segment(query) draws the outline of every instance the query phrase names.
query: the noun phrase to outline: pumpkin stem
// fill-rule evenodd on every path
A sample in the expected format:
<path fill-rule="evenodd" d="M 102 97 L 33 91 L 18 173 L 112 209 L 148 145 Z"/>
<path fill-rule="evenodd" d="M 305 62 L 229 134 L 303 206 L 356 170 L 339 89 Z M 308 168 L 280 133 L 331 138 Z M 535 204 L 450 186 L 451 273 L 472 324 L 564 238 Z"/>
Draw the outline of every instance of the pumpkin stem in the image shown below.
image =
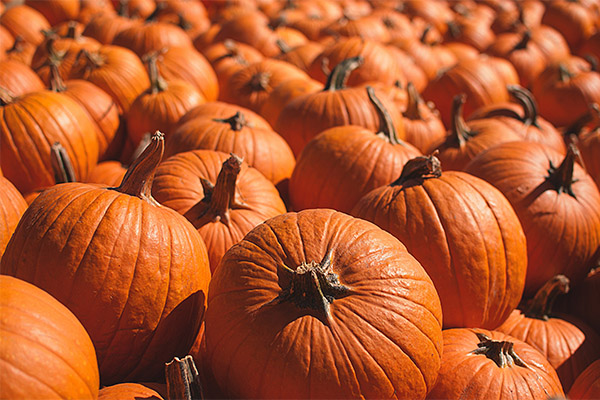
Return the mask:
<path fill-rule="evenodd" d="M 597 125 L 600 125 L 600 107 L 597 103 L 593 103 L 589 105 L 589 112 L 586 113 L 577 120 L 570 126 L 566 128 L 564 135 L 568 137 L 573 134 L 579 136 L 585 127 L 592 122 Z"/>
<path fill-rule="evenodd" d="M 166 378 L 168 399 L 174 399 L 191 400 L 204 399 L 203 389 L 200 376 L 198 372 L 197 368 L 191 355 L 188 355 L 182 359 L 176 357 L 170 362 L 165 365 L 165 374 Z"/>
<path fill-rule="evenodd" d="M 230 124 L 232 130 L 237 131 L 235 132 L 242 130 L 248 124 L 243 113 L 238 111 L 234 115 L 228 118 L 223 119 L 219 118 L 213 118 L 213 121 L 217 122 L 226 123 Z"/>
<path fill-rule="evenodd" d="M 513 47 L 511 51 L 526 49 L 532 37 L 532 32 L 528 29 L 524 31 L 522 36 L 519 42 Z"/>
<path fill-rule="evenodd" d="M 76 69 L 75 66 L 79 65 L 80 61 L 84 62 L 81 68 L 83 69 L 81 78 L 86 79 L 92 71 L 104 65 L 105 61 L 105 57 L 98 52 L 94 52 L 92 53 L 85 49 L 82 49 L 78 54 L 73 65 L 73 69 Z"/>
<path fill-rule="evenodd" d="M 281 53 L 284 54 L 289 53 L 292 49 L 292 47 L 287 44 L 283 39 L 279 38 L 276 41 L 276 45 L 277 45 Z"/>
<path fill-rule="evenodd" d="M 421 120 L 422 118 L 419 105 L 422 103 L 422 99 L 412 82 L 408 82 L 406 90 L 408 95 L 408 100 L 407 109 L 404 111 L 403 116 L 411 120 Z"/>
<path fill-rule="evenodd" d="M 416 180 L 422 182 L 426 179 L 435 178 L 439 178 L 442 174 L 441 163 L 437 156 L 440 151 L 436 150 L 431 155 L 425 156 L 418 156 L 408 161 L 404 166 L 399 178 L 390 185 L 395 186 L 404 185 L 407 181 Z"/>
<path fill-rule="evenodd" d="M 250 80 L 248 84 L 252 91 L 265 91 L 269 86 L 270 79 L 272 74 L 268 72 L 260 72 L 253 75 Z"/>
<path fill-rule="evenodd" d="M 599 72 L 600 63 L 598 59 L 599 58 L 592 54 L 587 54 L 582 57 L 590 64 L 590 70 L 595 72 Z"/>
<path fill-rule="evenodd" d="M 154 205 L 159 206 L 161 205 L 152 197 L 151 192 L 153 182 L 156 169 L 161 161 L 164 153 L 164 134 L 157 130 L 153 135 L 150 143 L 136 160 L 129 167 L 119 187 L 113 189 L 122 193 L 137 197 Z"/>
<path fill-rule="evenodd" d="M 334 91 L 342 89 L 346 87 L 346 83 L 348 78 L 352 71 L 353 71 L 359 67 L 364 63 L 364 58 L 361 56 L 357 56 L 355 57 L 349 58 L 342 61 L 333 69 L 329 75 L 325 86 L 323 91 Z"/>
<path fill-rule="evenodd" d="M 461 36 L 462 32 L 461 26 L 456 22 L 454 21 L 448 21 L 447 24 L 448 32 L 453 39 L 459 38 Z"/>
<path fill-rule="evenodd" d="M 153 22 L 157 20 L 161 12 L 167 7 L 166 2 L 157 2 L 155 8 L 150 15 L 147 16 L 145 20 L 146 23 L 151 22 Z"/>
<path fill-rule="evenodd" d="M 119 3 L 117 9 L 117 15 L 126 18 L 130 17 L 129 16 L 129 10 L 128 8 L 129 0 L 119 0 Z"/>
<path fill-rule="evenodd" d="M 13 45 L 10 49 L 6 50 L 6 54 L 16 53 L 20 53 L 24 51 L 25 49 L 25 43 L 26 43 L 24 39 L 21 35 L 17 35 L 14 39 L 14 41 Z"/>
<path fill-rule="evenodd" d="M 578 180 L 573 179 L 574 165 L 579 153 L 579 151 L 573 143 L 570 143 L 567 150 L 567 153 L 561 164 L 556 168 L 551 161 L 548 170 L 549 175 L 546 179 L 551 183 L 552 183 L 559 194 L 564 192 L 575 198 L 577 198 L 572 189 L 572 184 Z"/>
<path fill-rule="evenodd" d="M 308 309 L 317 312 L 318 317 L 320 317 L 325 324 L 329 323 L 331 317 L 330 310 L 330 305 L 336 299 L 342 298 L 352 294 L 353 290 L 339 281 L 339 276 L 333 272 L 331 261 L 332 251 L 330 250 L 320 262 L 312 261 L 308 263 L 304 262 L 299 266 L 293 269 L 283 265 L 284 270 L 290 275 L 289 282 L 286 286 L 272 302 L 276 304 L 284 302 L 291 302 L 301 309 Z"/>
<path fill-rule="evenodd" d="M 78 24 L 77 21 L 70 20 L 67 24 L 67 32 L 64 38 L 75 39 L 79 39 L 81 36 L 81 34 L 78 34 L 77 29 Z"/>
<path fill-rule="evenodd" d="M 57 92 L 64 92 L 67 88 L 65 83 L 60 74 L 58 66 L 52 62 L 49 66 L 50 72 L 50 90 Z"/>
<path fill-rule="evenodd" d="M 235 61 L 241 65 L 245 66 L 249 65 L 248 61 L 244 58 L 240 52 L 236 42 L 230 39 L 226 39 L 223 43 L 224 48 L 225 46 L 226 53 L 216 58 L 213 62 L 214 64 L 222 60 L 227 58 L 231 58 L 235 59 Z"/>
<path fill-rule="evenodd" d="M 0 87 L 0 104 L 1 106 L 5 106 L 14 102 L 17 96 L 16 96 L 7 89 Z"/>
<path fill-rule="evenodd" d="M 560 274 L 555 276 L 545 283 L 537 292 L 534 297 L 523 310 L 523 313 L 526 317 L 544 320 L 548 320 L 555 300 L 558 295 L 568 293 L 570 280 L 564 275 Z"/>
<path fill-rule="evenodd" d="M 568 68 L 564 63 L 560 63 L 558 67 L 559 78 L 560 82 L 567 82 L 575 76 L 575 74 L 571 73 L 568 69 Z"/>
<path fill-rule="evenodd" d="M 424 44 L 427 44 L 427 37 L 429 33 L 432 29 L 434 27 L 430 24 L 427 24 L 424 29 L 420 38 L 420 42 Z"/>
<path fill-rule="evenodd" d="M 528 90 L 518 85 L 508 85 L 507 89 L 510 95 L 514 97 L 523 109 L 524 114 L 522 118 L 518 118 L 527 126 L 533 126 L 539 129 L 540 127 L 538 121 L 538 111 L 537 104 L 534 98 L 532 93 Z"/>
<path fill-rule="evenodd" d="M 187 32 L 191 30 L 192 30 L 193 26 L 191 22 L 187 19 L 183 13 L 179 12 L 178 14 L 177 12 L 178 21 L 177 26 L 178 26 L 182 29 Z"/>
<path fill-rule="evenodd" d="M 56 142 L 51 146 L 50 157 L 52 169 L 54 173 L 55 178 L 55 182 L 58 184 L 63 183 L 76 182 L 75 172 L 68 154 L 64 148 L 59 142 Z"/>
<path fill-rule="evenodd" d="M 403 144 L 401 140 L 397 136 L 397 132 L 390 115 L 388 111 L 377 97 L 374 90 L 371 86 L 367 86 L 367 92 L 369 99 L 375 108 L 379 117 L 380 121 L 380 125 L 379 132 L 376 134 L 381 137 L 390 143 L 395 145 L 399 144 Z"/>
<path fill-rule="evenodd" d="M 160 73 L 158 67 L 158 59 L 167 49 L 161 49 L 163 50 L 149 52 L 142 57 L 142 59 L 147 65 L 150 81 L 150 93 L 155 94 L 165 91 L 169 86 Z"/>
<path fill-rule="evenodd" d="M 466 102 L 466 96 L 463 92 L 463 94 L 457 94 L 453 99 L 451 111 L 451 134 L 456 140 L 459 146 L 459 147 L 463 147 L 469 139 L 473 136 L 473 132 L 470 131 L 462 115 L 464 103 Z"/>
<path fill-rule="evenodd" d="M 135 149 L 132 154 L 129 165 L 131 165 L 143 152 L 150 143 L 151 143 L 152 139 L 152 135 L 150 132 L 146 132 L 142 137 L 140 141 Z"/>
<path fill-rule="evenodd" d="M 207 224 L 213 222 L 221 222 L 228 226 L 229 222 L 229 211 L 232 209 L 249 209 L 244 203 L 236 199 L 236 186 L 237 178 L 241 170 L 242 163 L 242 159 L 235 154 L 231 154 L 231 156 L 224 162 L 214 185 L 206 179 L 201 178 L 201 182 L 204 192 L 204 198 L 183 215 L 198 229 Z"/>
<path fill-rule="evenodd" d="M 478 348 L 470 352 L 470 354 L 483 355 L 495 362 L 498 367 L 502 368 L 511 367 L 515 365 L 527 368 L 531 368 L 514 352 L 514 342 L 493 340 L 485 334 L 477 332 L 476 335 L 480 341 L 478 344 Z"/>

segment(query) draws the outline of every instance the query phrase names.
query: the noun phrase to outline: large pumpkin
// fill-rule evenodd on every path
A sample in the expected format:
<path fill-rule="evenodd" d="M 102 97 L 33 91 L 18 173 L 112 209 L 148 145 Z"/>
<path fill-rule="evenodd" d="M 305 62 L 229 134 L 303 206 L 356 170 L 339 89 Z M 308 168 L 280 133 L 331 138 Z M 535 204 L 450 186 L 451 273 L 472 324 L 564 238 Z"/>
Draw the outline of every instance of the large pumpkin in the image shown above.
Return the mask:
<path fill-rule="evenodd" d="M 183 356 L 190 348 L 203 318 L 210 273 L 205 245 L 194 227 L 182 216 L 170 209 L 159 205 L 150 194 L 155 169 L 161 160 L 164 147 L 162 134 L 157 132 L 149 146 L 131 167 L 118 189 L 79 183 L 65 183 L 44 191 L 30 206 L 22 218 L 3 256 L 0 272 L 21 278 L 46 290 L 69 308 L 79 319 L 89 333 L 96 349 L 103 385 L 128 380 L 152 380 L 162 377 L 165 363 L 175 356 Z"/>
<path fill-rule="evenodd" d="M 600 398 L 600 359 L 598 359 L 582 372 L 577 378 L 571 389 L 568 393 L 568 398 L 574 400 L 590 400 Z"/>
<path fill-rule="evenodd" d="M 518 219 L 509 203 L 499 191 L 480 179 L 459 171 L 449 171 L 442 173 L 439 161 L 435 156 L 415 158 L 406 164 L 399 178 L 391 184 L 374 190 L 362 198 L 353 209 L 352 215 L 371 221 L 392 234 L 405 244 L 410 252 L 423 266 L 433 280 L 441 299 L 444 316 L 444 327 L 478 327 L 493 329 L 503 322 L 518 303 L 522 294 L 527 266 L 525 236 Z"/>
<path fill-rule="evenodd" d="M 1 258 L 5 248 L 17 225 L 22 215 L 27 207 L 27 203 L 21 194 L 9 180 L 2 176 L 0 176 L 0 258 Z"/>
<path fill-rule="evenodd" d="M 70 310 L 43 290 L 22 280 L 0 274 L 0 360 L 0 375 L 1 379 L 0 396 L 9 399 L 38 399 L 61 398 L 94 399 L 98 397 L 99 383 L 98 365 L 93 345 L 87 332 Z"/>
<path fill-rule="evenodd" d="M 207 357 L 220 388 L 235 398 L 424 398 L 436 380 L 441 350 L 441 316 L 439 300 L 430 279 L 419 264 L 395 238 L 368 222 L 329 209 L 318 209 L 280 215 L 256 227 L 226 253 L 211 282 L 206 322 Z"/>

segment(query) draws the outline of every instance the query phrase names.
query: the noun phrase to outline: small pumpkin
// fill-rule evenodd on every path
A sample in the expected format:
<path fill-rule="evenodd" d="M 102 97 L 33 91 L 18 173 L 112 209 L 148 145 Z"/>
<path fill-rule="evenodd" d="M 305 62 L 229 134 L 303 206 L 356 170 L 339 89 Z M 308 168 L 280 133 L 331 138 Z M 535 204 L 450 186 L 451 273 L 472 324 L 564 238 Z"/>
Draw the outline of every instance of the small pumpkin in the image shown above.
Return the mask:
<path fill-rule="evenodd" d="M 1 259 L 5 248 L 13 233 L 21 217 L 28 205 L 27 203 L 21 194 L 16 188 L 7 178 L 0 176 L 0 257 Z"/>

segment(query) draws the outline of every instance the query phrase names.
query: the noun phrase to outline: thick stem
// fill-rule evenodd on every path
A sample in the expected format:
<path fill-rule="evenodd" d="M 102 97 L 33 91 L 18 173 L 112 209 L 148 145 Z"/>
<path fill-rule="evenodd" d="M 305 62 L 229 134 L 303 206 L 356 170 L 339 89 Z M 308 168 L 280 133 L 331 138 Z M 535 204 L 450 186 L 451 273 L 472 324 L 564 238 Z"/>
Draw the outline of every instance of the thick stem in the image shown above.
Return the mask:
<path fill-rule="evenodd" d="M 184 215 L 197 229 L 211 222 L 221 222 L 228 225 L 230 210 L 234 209 L 247 208 L 244 204 L 236 200 L 236 186 L 237 178 L 241 170 L 242 163 L 242 159 L 235 154 L 231 154 L 231 156 L 224 162 L 214 185 L 205 179 L 201 180 L 204 191 L 204 198 L 189 210 Z"/>
<path fill-rule="evenodd" d="M 464 103 L 466 102 L 466 94 L 457 94 L 453 99 L 451 113 L 451 135 L 457 140 L 459 147 L 463 147 L 466 143 L 471 137 L 472 133 L 469 129 L 462 115 Z"/>
<path fill-rule="evenodd" d="M 510 95 L 514 97 L 522 108 L 523 110 L 523 117 L 519 119 L 527 126 L 533 126 L 539 129 L 540 127 L 538 121 L 538 111 L 537 104 L 534 98 L 532 93 L 526 89 L 518 85 L 508 85 L 507 89 Z"/>
<path fill-rule="evenodd" d="M 119 0 L 118 8 L 117 13 L 120 16 L 125 18 L 129 18 L 129 0 Z"/>
<path fill-rule="evenodd" d="M 67 87 L 60 74 L 58 66 L 51 63 L 49 67 L 50 69 L 50 90 L 57 92 L 62 92 L 66 91 Z"/>
<path fill-rule="evenodd" d="M 5 106 L 14 102 L 16 98 L 16 96 L 8 90 L 4 88 L 0 87 L 0 104 L 1 106 Z"/>
<path fill-rule="evenodd" d="M 528 29 L 524 31 L 522 36 L 519 42 L 513 47 L 511 51 L 526 49 L 532 37 L 532 32 Z"/>
<path fill-rule="evenodd" d="M 349 58 L 342 61 L 338 64 L 336 66 L 329 75 L 325 86 L 323 91 L 334 91 L 342 89 L 346 87 L 346 83 L 348 78 L 352 71 L 353 71 L 359 67 L 364 63 L 364 58 L 361 56 L 357 56 L 355 57 Z"/>
<path fill-rule="evenodd" d="M 82 34 L 78 34 L 77 29 L 78 24 L 77 21 L 69 21 L 67 24 L 67 28 L 68 28 L 67 32 L 64 38 L 67 38 L 76 40 L 80 38 Z"/>
<path fill-rule="evenodd" d="M 515 365 L 527 368 L 531 368 L 514 352 L 514 343 L 507 341 L 500 341 L 494 340 L 482 333 L 476 333 L 476 334 L 480 341 L 478 344 L 478 348 L 472 351 L 471 354 L 480 355 L 484 355 L 489 359 L 495 362 L 497 366 L 501 368 L 512 367 Z"/>
<path fill-rule="evenodd" d="M 419 156 L 408 161 L 404 166 L 401 174 L 399 178 L 390 185 L 395 186 L 402 185 L 411 180 L 415 180 L 422 182 L 426 179 L 435 178 L 439 178 L 442 174 L 441 164 L 439 159 L 436 156 L 438 152 L 437 149 L 434 153 L 428 156 Z"/>
<path fill-rule="evenodd" d="M 64 148 L 59 142 L 55 142 L 51 147 L 50 155 L 51 165 L 55 178 L 56 184 L 72 182 L 76 182 L 75 172 L 68 154 Z"/>
<path fill-rule="evenodd" d="M 100 54 L 101 53 L 96 52 L 90 53 L 87 49 L 82 49 L 78 54 L 73 65 L 77 66 L 83 58 L 84 60 L 82 79 L 86 79 L 92 71 L 104 65 L 105 61 L 105 57 Z"/>
<path fill-rule="evenodd" d="M 559 76 L 559 80 L 562 82 L 567 82 L 575 76 L 574 74 L 569 71 L 567 66 L 563 63 L 560 63 L 558 69 Z"/>
<path fill-rule="evenodd" d="M 249 86 L 252 91 L 265 91 L 269 87 L 269 83 L 271 78 L 271 72 L 261 72 L 254 74 L 251 78 L 249 82 Z"/>
<path fill-rule="evenodd" d="M 427 24 L 423 31 L 423 32 L 420 38 L 420 42 L 423 44 L 427 44 L 427 37 L 429 33 L 432 29 L 434 27 L 430 24 Z"/>
<path fill-rule="evenodd" d="M 408 102 L 406 111 L 403 114 L 404 117 L 414 121 L 415 120 L 422 120 L 422 116 L 421 114 L 419 105 L 421 104 L 422 100 L 417 90 L 412 82 L 408 82 L 406 90 L 408 95 Z"/>
<path fill-rule="evenodd" d="M 292 49 L 285 41 L 280 38 L 279 37 L 276 41 L 276 45 L 277 45 L 281 53 L 284 54 L 289 53 Z"/>
<path fill-rule="evenodd" d="M 177 13 L 178 21 L 177 27 L 178 26 L 185 31 L 189 31 L 193 29 L 193 26 L 191 22 L 187 19 L 183 13 Z"/>
<path fill-rule="evenodd" d="M 141 155 L 134 161 L 128 169 L 119 187 L 114 189 L 122 193 L 137 197 L 159 207 L 159 203 L 154 200 L 151 194 L 152 185 L 156 169 L 162 160 L 164 152 L 164 134 L 157 130 L 152 136 L 152 140 Z"/>
<path fill-rule="evenodd" d="M 8 54 L 15 53 L 20 53 L 24 51 L 25 42 L 24 38 L 20 35 L 17 35 L 14 40 L 13 46 L 5 52 Z"/>
<path fill-rule="evenodd" d="M 176 357 L 170 362 L 165 365 L 165 374 L 167 386 L 167 391 L 168 399 L 195 400 L 204 399 L 203 389 L 200 376 L 198 372 L 197 368 L 191 355 L 188 355 L 182 359 Z"/>
<path fill-rule="evenodd" d="M 390 143 L 396 145 L 403 143 L 398 139 L 396 129 L 394 125 L 391 117 L 389 113 L 380 100 L 376 97 L 374 89 L 370 86 L 367 86 L 367 92 L 369 99 L 375 108 L 379 117 L 380 121 L 380 127 L 377 135 L 383 138 Z"/>
<path fill-rule="evenodd" d="M 549 175 L 546 179 L 553 185 L 559 194 L 564 192 L 575 198 L 577 198 L 572 189 L 572 184 L 577 181 L 573 179 L 574 167 L 575 162 L 579 154 L 577 147 L 572 142 L 568 147 L 566 156 L 558 167 L 555 167 L 551 161 L 548 171 Z"/>
<path fill-rule="evenodd" d="M 560 274 L 555 276 L 543 285 L 538 291 L 534 297 L 526 306 L 522 311 L 526 317 L 544 320 L 548 320 L 552 311 L 552 307 L 557 296 L 561 294 L 566 294 L 569 290 L 569 279 L 564 275 Z"/>
<path fill-rule="evenodd" d="M 216 58 L 213 62 L 213 65 L 220 61 L 224 59 L 229 58 L 235 59 L 235 61 L 241 65 L 245 66 L 249 65 L 248 61 L 243 57 L 235 41 L 230 39 L 226 39 L 223 43 L 226 53 Z"/>
<path fill-rule="evenodd" d="M 248 124 L 245 118 L 244 114 L 237 110 L 236 114 L 228 118 L 223 119 L 219 118 L 213 118 L 213 121 L 217 122 L 226 123 L 230 125 L 231 129 L 237 132 L 243 129 Z"/>
<path fill-rule="evenodd" d="M 316 312 L 317 316 L 326 324 L 330 321 L 331 317 L 330 310 L 330 305 L 334 300 L 345 297 L 353 293 L 353 290 L 339 281 L 338 275 L 333 272 L 331 261 L 332 252 L 330 250 L 320 262 L 312 261 L 308 263 L 304 262 L 299 266 L 293 269 L 283 266 L 284 270 L 288 273 L 289 283 L 283 287 L 280 294 L 271 302 L 277 304 L 285 302 L 290 302 L 300 309 L 306 309 Z"/>
<path fill-rule="evenodd" d="M 163 78 L 159 71 L 158 66 L 158 58 L 164 51 L 154 51 L 147 54 L 142 57 L 143 61 L 146 62 L 149 74 L 150 82 L 150 91 L 153 95 L 164 91 L 168 88 L 168 84 Z"/>

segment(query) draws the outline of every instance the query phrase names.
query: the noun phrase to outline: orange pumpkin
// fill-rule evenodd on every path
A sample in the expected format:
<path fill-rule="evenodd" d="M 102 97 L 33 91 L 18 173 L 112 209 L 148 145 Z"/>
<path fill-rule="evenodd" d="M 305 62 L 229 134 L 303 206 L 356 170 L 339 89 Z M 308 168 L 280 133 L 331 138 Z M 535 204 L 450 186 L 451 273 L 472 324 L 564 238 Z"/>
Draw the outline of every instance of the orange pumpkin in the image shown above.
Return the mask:
<path fill-rule="evenodd" d="M 28 205 L 27 203 L 21 194 L 8 179 L 0 175 L 0 258 L 1 258 L 5 248 L 13 233 L 21 217 Z"/>

